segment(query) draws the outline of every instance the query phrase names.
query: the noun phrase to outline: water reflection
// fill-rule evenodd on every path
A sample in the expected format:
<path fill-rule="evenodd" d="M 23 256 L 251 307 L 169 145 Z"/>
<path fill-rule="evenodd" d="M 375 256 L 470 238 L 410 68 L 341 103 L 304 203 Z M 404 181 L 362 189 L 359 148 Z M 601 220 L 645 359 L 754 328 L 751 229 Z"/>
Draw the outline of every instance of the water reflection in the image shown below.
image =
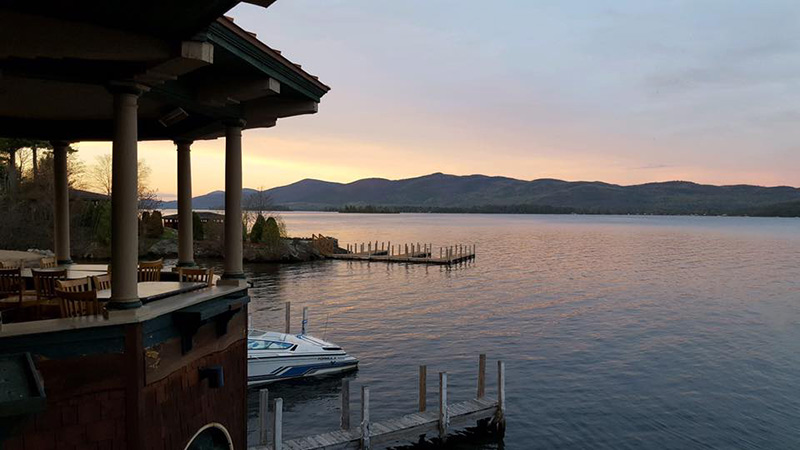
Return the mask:
<path fill-rule="evenodd" d="M 800 367 L 800 220 L 738 218 L 402 215 L 287 213 L 284 217 L 292 234 L 324 233 L 338 237 L 342 243 L 367 240 L 477 243 L 477 258 L 473 263 L 450 268 L 356 262 L 328 262 L 282 266 L 246 266 L 254 282 L 250 309 L 260 325 L 282 329 L 284 301 L 291 301 L 295 311 L 310 306 L 310 331 L 338 343 L 363 361 L 350 391 L 358 393 L 362 384 L 370 385 L 374 420 L 408 414 L 416 409 L 417 364 L 428 364 L 429 375 L 447 369 L 453 402 L 474 396 L 477 354 L 507 361 L 508 428 L 504 444 L 509 448 L 795 448 L 800 442 L 800 392 L 795 387 Z M 311 385 L 285 389 L 312 392 L 285 416 L 286 432 L 306 434 L 333 430 L 339 426 L 337 383 L 316 393 Z M 489 441 L 473 448 L 497 447 Z"/>

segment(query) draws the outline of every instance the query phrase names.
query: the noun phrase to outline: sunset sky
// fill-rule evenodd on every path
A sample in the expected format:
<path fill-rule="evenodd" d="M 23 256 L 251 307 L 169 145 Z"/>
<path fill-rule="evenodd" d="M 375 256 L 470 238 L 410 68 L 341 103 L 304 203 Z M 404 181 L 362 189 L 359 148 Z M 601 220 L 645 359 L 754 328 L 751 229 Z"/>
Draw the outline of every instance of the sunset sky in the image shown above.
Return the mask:
<path fill-rule="evenodd" d="M 717 184 L 800 185 L 800 2 L 786 1 L 687 0 L 479 1 L 280 0 L 268 9 L 239 5 L 230 14 L 242 26 L 333 88 L 320 105 L 319 114 L 279 120 L 275 128 L 244 132 L 244 186 L 269 188 L 309 178 L 346 182 L 366 177 L 406 178 L 434 172 L 501 175 L 524 179 L 597 180 L 625 184 L 678 179 Z M 193 188 L 196 195 L 223 188 L 224 140 L 197 142 L 193 147 Z M 176 152 L 171 142 L 140 143 L 140 155 L 152 168 L 152 185 L 166 198 L 175 197 Z M 110 151 L 109 143 L 80 143 L 78 155 L 90 165 L 96 155 Z"/>

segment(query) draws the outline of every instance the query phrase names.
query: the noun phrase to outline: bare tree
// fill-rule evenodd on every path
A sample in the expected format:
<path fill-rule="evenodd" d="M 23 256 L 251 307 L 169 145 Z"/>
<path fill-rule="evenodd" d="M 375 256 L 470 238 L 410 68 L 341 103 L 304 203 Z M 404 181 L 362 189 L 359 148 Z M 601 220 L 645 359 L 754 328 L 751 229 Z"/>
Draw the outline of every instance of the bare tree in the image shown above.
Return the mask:
<path fill-rule="evenodd" d="M 259 216 L 268 217 L 272 217 L 276 220 L 281 236 L 286 237 L 286 226 L 281 216 L 272 210 L 275 206 L 274 202 L 263 186 L 260 186 L 256 191 L 244 199 L 243 204 L 243 208 L 244 222 L 249 225 L 254 223 Z"/>
<path fill-rule="evenodd" d="M 96 157 L 93 165 L 89 167 L 88 173 L 89 181 L 89 186 L 110 198 L 112 190 L 112 159 L 111 155 L 105 154 Z"/>
<path fill-rule="evenodd" d="M 89 186 L 111 198 L 113 183 L 112 157 L 109 153 L 95 157 L 95 163 L 88 169 Z M 155 192 L 150 186 L 150 181 L 151 169 L 144 160 L 138 160 L 137 167 L 138 188 L 137 192 L 141 209 L 153 209 L 158 205 L 158 200 Z"/>

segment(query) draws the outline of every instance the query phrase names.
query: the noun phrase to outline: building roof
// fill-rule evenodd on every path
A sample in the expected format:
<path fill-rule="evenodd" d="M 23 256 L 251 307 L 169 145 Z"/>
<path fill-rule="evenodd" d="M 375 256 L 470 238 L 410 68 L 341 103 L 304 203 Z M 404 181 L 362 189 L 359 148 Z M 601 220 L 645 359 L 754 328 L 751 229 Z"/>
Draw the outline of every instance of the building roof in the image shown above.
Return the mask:
<path fill-rule="evenodd" d="M 0 136 L 77 141 L 110 140 L 112 129 L 111 87 L 122 85 L 143 91 L 139 101 L 139 140 L 211 139 L 223 135 L 226 121 L 244 119 L 246 128 L 271 127 L 279 118 L 316 113 L 319 101 L 330 88 L 221 14 L 239 2 L 228 0 L 190 1 L 186 0 L 133 2 L 129 0 L 90 1 L 80 14 L 54 0 L 10 0 L 0 5 Z M 264 6 L 272 1 L 257 1 Z"/>

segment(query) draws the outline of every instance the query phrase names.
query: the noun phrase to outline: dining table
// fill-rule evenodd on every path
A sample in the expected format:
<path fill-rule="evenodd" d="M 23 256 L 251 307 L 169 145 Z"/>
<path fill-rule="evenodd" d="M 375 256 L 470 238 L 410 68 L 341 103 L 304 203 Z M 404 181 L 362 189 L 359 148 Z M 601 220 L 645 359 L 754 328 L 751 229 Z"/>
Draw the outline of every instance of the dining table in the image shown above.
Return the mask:
<path fill-rule="evenodd" d="M 142 303 L 146 303 L 197 290 L 207 287 L 208 283 L 198 282 L 162 281 L 151 281 L 147 282 L 137 282 L 138 296 Z M 111 299 L 111 289 L 97 290 L 98 301 L 107 301 Z"/>
<path fill-rule="evenodd" d="M 53 268 L 36 269 L 26 268 L 21 269 L 21 277 L 27 279 L 33 279 L 33 270 L 40 272 L 55 272 L 66 269 L 66 278 L 70 280 L 102 275 L 108 272 L 106 271 L 82 270 L 69 267 L 57 267 Z"/>

